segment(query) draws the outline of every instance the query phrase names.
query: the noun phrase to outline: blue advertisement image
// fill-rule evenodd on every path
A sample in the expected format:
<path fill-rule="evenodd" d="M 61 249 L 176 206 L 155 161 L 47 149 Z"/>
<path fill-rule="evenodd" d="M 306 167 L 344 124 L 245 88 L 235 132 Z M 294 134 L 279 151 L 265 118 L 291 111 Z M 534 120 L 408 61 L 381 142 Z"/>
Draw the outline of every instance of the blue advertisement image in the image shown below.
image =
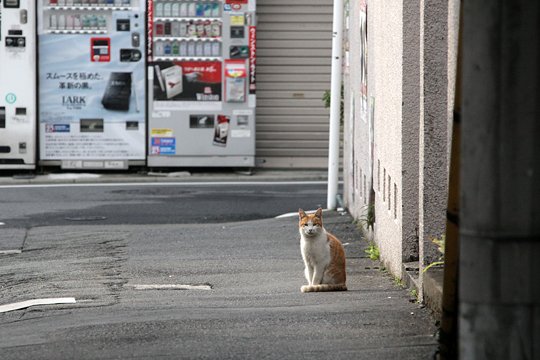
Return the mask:
<path fill-rule="evenodd" d="M 144 63 L 145 35 L 144 12 L 135 4 L 144 2 L 131 0 L 130 5 L 120 9 L 105 7 L 101 9 L 58 7 L 42 5 L 39 14 L 39 52 L 40 155 L 42 160 L 105 159 L 145 160 L 145 68 Z"/>
<path fill-rule="evenodd" d="M 152 149 L 152 154 L 158 155 L 176 155 L 176 138 L 167 138 L 153 137 L 151 145 Z"/>

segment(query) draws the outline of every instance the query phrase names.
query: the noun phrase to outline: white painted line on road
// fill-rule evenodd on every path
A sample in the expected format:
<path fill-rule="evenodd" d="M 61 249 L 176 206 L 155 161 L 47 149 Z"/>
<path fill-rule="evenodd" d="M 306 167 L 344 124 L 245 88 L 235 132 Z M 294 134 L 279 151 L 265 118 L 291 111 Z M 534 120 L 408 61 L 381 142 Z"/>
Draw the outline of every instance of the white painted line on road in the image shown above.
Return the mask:
<path fill-rule="evenodd" d="M 133 182 L 127 183 L 123 182 L 117 183 L 80 183 L 58 184 L 30 184 L 8 185 L 0 185 L 0 189 L 27 188 L 49 188 L 72 187 L 116 187 L 120 186 L 125 187 L 146 187 L 150 186 L 154 187 L 159 186 L 210 186 L 221 185 L 230 186 L 228 185 L 237 186 L 244 185 L 255 186 L 282 185 L 326 185 L 328 181 L 230 181 L 214 182 L 208 181 L 210 182 Z"/>
<path fill-rule="evenodd" d="M 287 213 L 279 215 L 275 217 L 276 219 L 292 217 L 298 217 L 300 213 L 296 212 L 289 212 L 291 213 Z M 316 210 L 309 210 L 304 212 L 307 214 L 312 214 L 316 212 Z M 329 211 L 329 209 L 323 209 L 323 212 L 325 212 Z"/>
<path fill-rule="evenodd" d="M 22 252 L 22 250 L 18 249 L 14 250 L 0 250 L 0 255 L 4 255 L 21 254 Z"/>
<path fill-rule="evenodd" d="M 0 226 L 2 226 L 6 224 L 2 222 L 1 223 L 0 221 Z"/>
<path fill-rule="evenodd" d="M 206 284 L 196 285 L 172 284 L 139 284 L 131 286 L 136 290 L 211 290 L 212 288 L 211 286 Z"/>
<path fill-rule="evenodd" d="M 76 303 L 75 298 L 71 297 L 66 298 L 52 298 L 36 299 L 19 302 L 10 304 L 2 305 L 0 307 L 0 313 L 23 309 L 33 306 L 45 305 L 68 304 L 72 304 Z"/>

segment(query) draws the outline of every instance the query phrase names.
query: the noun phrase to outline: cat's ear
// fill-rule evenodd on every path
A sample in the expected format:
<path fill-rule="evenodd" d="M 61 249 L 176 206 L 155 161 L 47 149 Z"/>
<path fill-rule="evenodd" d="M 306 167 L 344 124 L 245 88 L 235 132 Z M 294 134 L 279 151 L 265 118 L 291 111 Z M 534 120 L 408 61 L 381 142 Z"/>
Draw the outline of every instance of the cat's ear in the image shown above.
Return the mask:
<path fill-rule="evenodd" d="M 300 208 L 299 207 L 298 213 L 299 211 L 299 216 L 300 220 L 305 217 L 307 216 L 304 210 Z"/>
<path fill-rule="evenodd" d="M 322 208 L 318 208 L 316 212 L 315 211 L 315 216 L 322 219 L 322 213 L 323 209 Z"/>

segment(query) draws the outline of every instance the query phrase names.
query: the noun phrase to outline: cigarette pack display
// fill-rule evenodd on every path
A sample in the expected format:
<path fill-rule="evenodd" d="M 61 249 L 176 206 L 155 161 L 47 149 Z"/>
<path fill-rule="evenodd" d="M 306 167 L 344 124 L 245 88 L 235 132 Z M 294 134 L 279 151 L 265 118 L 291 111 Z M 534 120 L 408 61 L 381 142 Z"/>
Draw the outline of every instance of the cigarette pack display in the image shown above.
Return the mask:
<path fill-rule="evenodd" d="M 244 60 L 228 60 L 225 64 L 225 97 L 227 102 L 238 102 L 238 103 L 246 101 L 246 91 L 247 69 L 246 64 Z"/>
<path fill-rule="evenodd" d="M 175 65 L 168 68 L 161 70 L 161 76 L 165 85 L 167 98 L 170 99 L 179 94 L 182 93 L 183 89 L 182 69 L 179 65 Z"/>
<path fill-rule="evenodd" d="M 111 110 L 128 111 L 131 97 L 132 75 L 130 72 L 112 72 L 110 75 L 105 92 L 102 99 L 102 105 L 107 109 Z"/>

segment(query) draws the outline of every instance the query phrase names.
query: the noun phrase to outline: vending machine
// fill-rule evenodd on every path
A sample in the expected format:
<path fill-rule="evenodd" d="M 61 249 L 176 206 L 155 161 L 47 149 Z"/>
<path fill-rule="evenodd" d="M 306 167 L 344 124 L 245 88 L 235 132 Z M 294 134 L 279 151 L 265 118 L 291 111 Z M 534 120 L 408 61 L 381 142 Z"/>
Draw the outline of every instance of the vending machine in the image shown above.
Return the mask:
<path fill-rule="evenodd" d="M 33 0 L 0 0 L 0 169 L 35 169 L 36 160 L 36 43 L 36 17 L 35 4 Z"/>
<path fill-rule="evenodd" d="M 39 84 L 39 121 L 40 165 L 58 165 L 67 169 L 124 169 L 131 165 L 144 165 L 146 156 L 146 117 L 145 92 L 146 68 L 144 64 L 146 5 L 145 0 L 38 0 Z"/>
<path fill-rule="evenodd" d="M 255 78 L 256 56 L 256 0 L 154 0 L 148 2 L 148 100 L 149 106 L 148 129 L 148 167 L 192 166 L 243 167 L 253 167 L 255 162 L 255 129 L 256 83 Z"/>

